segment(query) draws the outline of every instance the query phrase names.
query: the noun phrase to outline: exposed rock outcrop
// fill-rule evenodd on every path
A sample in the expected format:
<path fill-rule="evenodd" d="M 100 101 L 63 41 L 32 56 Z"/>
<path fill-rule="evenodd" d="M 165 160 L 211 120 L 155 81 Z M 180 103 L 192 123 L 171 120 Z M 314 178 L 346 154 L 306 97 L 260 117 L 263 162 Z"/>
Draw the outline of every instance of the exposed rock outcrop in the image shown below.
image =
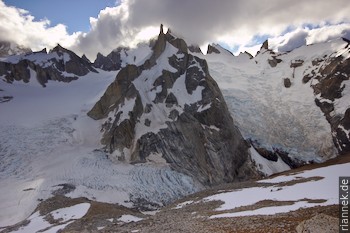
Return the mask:
<path fill-rule="evenodd" d="M 197 45 L 190 45 L 189 47 L 188 45 L 188 50 L 193 53 L 196 53 L 203 54 L 199 46 Z"/>
<path fill-rule="evenodd" d="M 170 33 L 165 34 L 161 32 L 153 48 L 153 54 L 142 66 L 128 65 L 119 72 L 115 80 L 107 89 L 105 93 L 88 114 L 93 119 L 105 119 L 102 142 L 111 154 L 110 158 L 119 159 L 124 159 L 132 163 L 145 162 L 147 157 L 153 154 L 160 154 L 174 170 L 193 176 L 203 184 L 210 185 L 250 178 L 256 174 L 249 164 L 248 145 L 243 139 L 239 131 L 233 124 L 232 119 L 222 95 L 216 83 L 209 74 L 206 61 L 189 54 L 186 43 L 181 39 L 174 36 Z"/>
<path fill-rule="evenodd" d="M 127 48 L 121 48 L 121 47 L 114 50 L 106 56 L 104 56 L 100 53 L 97 54 L 97 57 L 93 64 L 93 65 L 95 68 L 99 68 L 108 71 L 117 70 L 121 69 L 122 62 L 121 59 L 121 52 L 124 52 L 128 50 Z"/>
<path fill-rule="evenodd" d="M 283 83 L 284 81 L 284 86 L 287 88 L 291 87 L 292 84 L 289 78 L 284 78 Z"/>
<path fill-rule="evenodd" d="M 268 40 L 265 40 L 262 45 L 260 50 L 264 49 L 267 50 L 269 49 Z"/>
<path fill-rule="evenodd" d="M 350 44 L 347 44 L 344 49 L 343 54 L 339 54 L 339 56 L 333 57 L 327 57 L 323 60 L 316 60 L 312 63 L 317 71 L 304 77 L 303 82 L 308 82 L 312 79 L 318 80 L 315 84 L 311 84 L 314 90 L 316 96 L 315 101 L 316 105 L 322 110 L 331 126 L 332 134 L 334 143 L 340 154 L 345 154 L 350 152 L 350 103 L 346 102 L 346 100 L 342 100 L 345 93 L 344 90 L 347 87 L 350 74 L 350 57 L 345 57 L 342 55 L 350 53 Z M 340 107 L 335 108 L 335 104 Z"/>
<path fill-rule="evenodd" d="M 208 54 L 217 53 L 215 54 L 220 54 L 220 51 L 216 48 L 213 46 L 209 44 L 208 46 L 207 53 Z"/>

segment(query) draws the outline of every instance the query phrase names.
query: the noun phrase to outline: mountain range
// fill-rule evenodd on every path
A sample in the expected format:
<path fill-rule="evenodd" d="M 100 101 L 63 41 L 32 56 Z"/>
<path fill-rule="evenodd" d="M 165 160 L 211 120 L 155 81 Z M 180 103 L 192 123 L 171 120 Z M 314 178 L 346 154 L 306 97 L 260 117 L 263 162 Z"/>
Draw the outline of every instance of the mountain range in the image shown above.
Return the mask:
<path fill-rule="evenodd" d="M 154 210 L 192 193 L 233 182 L 250 181 L 309 164 L 321 163 L 350 153 L 350 91 L 349 87 L 350 63 L 350 42 L 344 38 L 301 47 L 292 51 L 280 53 L 269 49 L 268 41 L 264 42 L 256 57 L 246 52 L 236 56 L 219 45 L 211 43 L 205 55 L 196 45 L 190 45 L 170 31 L 164 34 L 162 26 L 158 38 L 134 48 L 118 47 L 106 56 L 99 53 L 93 63 L 84 54 L 81 58 L 73 52 L 58 45 L 50 51 L 33 52 L 27 49 L 12 49 L 4 43 L 0 48 L 0 125 L 1 129 L 0 140 L 0 184 L 8 189 L 0 192 L 4 213 L 0 214 L 0 227 L 18 224 L 5 230 L 22 229 L 24 220 L 33 213 L 36 207 L 53 197 L 77 198 L 84 197 L 98 202 L 117 203 L 122 206 L 144 210 Z M 63 227 L 64 223 L 40 228 Z M 7 203 L 22 203 L 17 206 Z"/>

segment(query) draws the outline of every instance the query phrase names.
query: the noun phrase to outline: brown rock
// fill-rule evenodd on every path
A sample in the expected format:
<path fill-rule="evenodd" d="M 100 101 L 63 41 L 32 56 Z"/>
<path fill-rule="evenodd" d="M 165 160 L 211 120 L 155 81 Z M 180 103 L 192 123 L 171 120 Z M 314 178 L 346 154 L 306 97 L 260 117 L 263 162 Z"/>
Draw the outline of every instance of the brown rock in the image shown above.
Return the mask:
<path fill-rule="evenodd" d="M 316 215 L 310 219 L 306 220 L 302 222 L 297 226 L 296 231 L 299 233 L 306 233 L 304 232 L 313 233 L 327 232 L 329 233 L 334 232 L 339 232 L 339 219 L 328 215 L 322 214 L 318 214 Z"/>

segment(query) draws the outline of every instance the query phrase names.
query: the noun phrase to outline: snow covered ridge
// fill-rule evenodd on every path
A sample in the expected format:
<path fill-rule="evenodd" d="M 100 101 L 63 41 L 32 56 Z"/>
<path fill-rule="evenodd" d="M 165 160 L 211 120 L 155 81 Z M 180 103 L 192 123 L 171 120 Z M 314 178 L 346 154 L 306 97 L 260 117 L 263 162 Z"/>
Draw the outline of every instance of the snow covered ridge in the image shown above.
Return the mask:
<path fill-rule="evenodd" d="M 162 29 L 149 57 L 142 65 L 128 65 L 119 72 L 115 81 L 107 89 L 105 93 L 88 114 L 91 118 L 104 121 L 102 142 L 106 147 L 111 159 L 117 161 L 126 161 L 132 163 L 144 163 L 151 154 L 161 156 L 175 170 L 191 176 L 198 180 L 203 184 L 210 185 L 250 178 L 256 175 L 254 168 L 250 164 L 248 146 L 235 126 L 216 82 L 211 78 L 206 61 L 190 54 L 184 40 L 177 38 L 169 32 L 164 34 Z"/>
<path fill-rule="evenodd" d="M 211 74 L 218 83 L 230 110 L 237 125 L 245 138 L 256 142 L 270 151 L 278 150 L 286 152 L 289 158 L 299 163 L 310 161 L 320 162 L 340 154 L 350 151 L 349 131 L 350 127 L 350 100 L 349 77 L 350 47 L 347 39 L 338 39 L 328 42 L 301 47 L 286 53 L 280 53 L 269 50 L 267 40 L 257 55 L 253 57 L 246 53 L 234 56 L 218 45 L 212 45 L 210 49 L 211 53 L 204 55 L 197 52 L 193 54 L 207 60 Z"/>
<path fill-rule="evenodd" d="M 47 53 L 45 49 L 39 52 L 28 53 L 23 55 L 16 55 L 0 58 L 0 76 L 5 82 L 12 83 L 15 81 L 22 81 L 27 83 L 32 79 L 36 79 L 41 85 L 45 87 L 48 80 L 53 80 L 67 82 L 78 79 L 79 76 L 83 76 L 91 72 L 97 72 L 95 68 L 93 68 L 91 63 L 86 59 L 79 57 L 74 53 L 58 45 L 48 53 Z"/>

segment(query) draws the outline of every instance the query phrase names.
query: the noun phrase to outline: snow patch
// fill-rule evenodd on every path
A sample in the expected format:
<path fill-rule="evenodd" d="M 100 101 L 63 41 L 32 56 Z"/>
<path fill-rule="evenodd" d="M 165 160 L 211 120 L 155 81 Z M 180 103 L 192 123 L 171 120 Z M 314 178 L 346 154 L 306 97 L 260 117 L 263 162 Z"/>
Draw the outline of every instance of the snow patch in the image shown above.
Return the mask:
<path fill-rule="evenodd" d="M 116 220 L 126 223 L 135 222 L 137 222 L 143 220 L 143 218 L 141 218 L 131 215 L 122 215 L 121 217 Z"/>
<path fill-rule="evenodd" d="M 193 201 L 188 201 L 181 203 L 176 206 L 177 207 L 171 208 L 174 209 L 179 209 L 183 208 L 183 207 L 191 204 L 195 202 Z"/>
<path fill-rule="evenodd" d="M 56 232 L 65 228 L 69 224 L 76 220 L 81 218 L 86 214 L 90 207 L 90 203 L 82 203 L 69 207 L 55 210 L 48 214 L 44 216 L 40 216 L 39 211 L 35 213 L 28 218 L 29 224 L 25 226 L 21 227 L 16 231 L 13 231 L 13 233 L 38 232 Z M 58 220 L 58 225 L 52 226 L 49 222 L 44 219 L 51 215 L 57 222 Z"/>
<path fill-rule="evenodd" d="M 252 162 L 253 160 L 255 164 L 257 169 L 265 175 L 268 176 L 273 174 L 276 173 L 288 170 L 290 170 L 290 168 L 278 155 L 278 159 L 275 163 L 275 161 L 271 161 L 263 157 L 252 147 L 249 149 L 250 151 Z"/>
<path fill-rule="evenodd" d="M 186 77 L 186 73 L 185 73 L 178 78 L 173 85 L 173 86 L 169 91 L 173 93 L 177 99 L 178 103 L 178 105 L 182 107 L 183 109 L 186 105 L 190 105 L 199 101 L 202 100 L 202 92 L 205 88 L 202 86 L 197 86 L 196 90 L 194 90 L 190 95 L 187 91 L 186 85 L 185 83 Z"/>
<path fill-rule="evenodd" d="M 51 214 L 55 220 L 63 221 L 64 222 L 74 219 L 79 219 L 83 217 L 87 212 L 89 209 L 91 205 L 90 203 L 83 203 L 60 209 L 54 210 L 56 211 L 51 212 Z"/>
<path fill-rule="evenodd" d="M 205 198 L 204 201 L 221 201 L 225 203 L 215 210 L 220 211 L 234 210 L 235 208 L 254 205 L 258 202 L 266 200 L 279 201 L 291 201 L 296 203 L 291 205 L 287 205 L 268 207 L 258 209 L 250 211 L 242 211 L 233 213 L 214 215 L 210 218 L 231 217 L 239 216 L 262 215 L 273 214 L 295 210 L 304 207 L 322 206 L 338 204 L 338 194 L 337 181 L 340 176 L 346 176 L 350 168 L 350 163 L 345 164 L 340 164 L 297 173 L 299 174 L 279 176 L 275 178 L 262 180 L 258 182 L 269 184 L 269 183 L 275 183 L 266 187 L 260 187 L 246 188 L 239 190 L 221 193 Z M 278 183 L 309 178 L 313 177 L 322 177 L 321 179 L 317 179 L 305 182 L 298 182 L 285 186 L 279 186 Z M 319 203 L 315 203 L 305 202 L 305 199 L 316 200 L 325 200 L 325 202 Z"/>
<path fill-rule="evenodd" d="M 202 112 L 210 108 L 211 108 L 211 103 L 208 104 L 204 106 L 202 105 L 198 108 L 197 112 Z"/>

